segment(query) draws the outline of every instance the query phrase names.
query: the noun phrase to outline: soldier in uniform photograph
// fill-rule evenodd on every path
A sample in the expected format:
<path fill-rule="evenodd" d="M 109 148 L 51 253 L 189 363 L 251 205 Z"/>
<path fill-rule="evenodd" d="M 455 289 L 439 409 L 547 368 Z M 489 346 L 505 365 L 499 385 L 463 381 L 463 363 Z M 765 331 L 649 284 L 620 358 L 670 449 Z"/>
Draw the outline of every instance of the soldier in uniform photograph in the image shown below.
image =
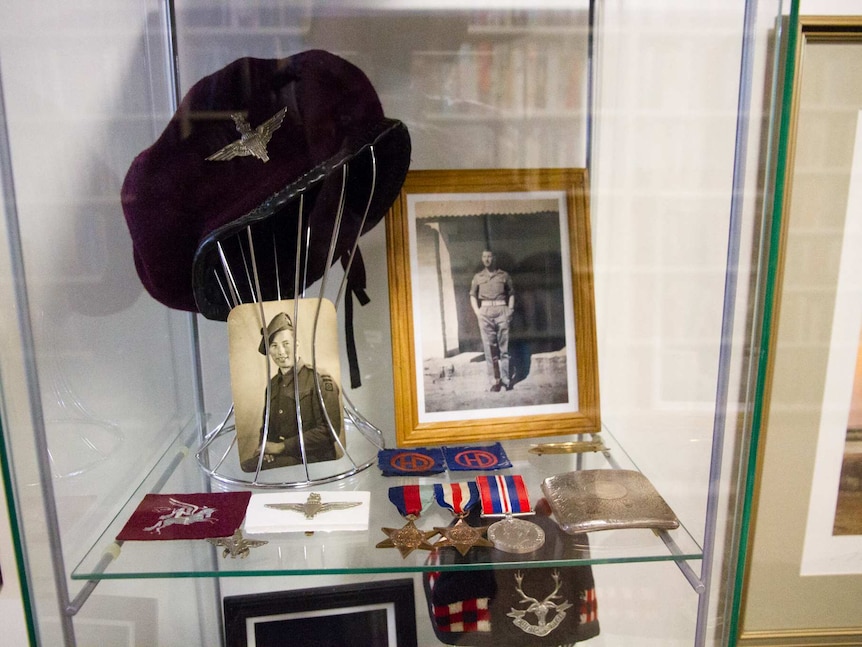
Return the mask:
<path fill-rule="evenodd" d="M 302 439 L 307 463 L 336 459 L 335 435 L 342 428 L 339 386 L 330 375 L 317 371 L 321 398 L 318 394 L 314 369 L 303 361 L 291 317 L 283 311 L 272 318 L 261 340 L 258 352 L 266 354 L 268 345 L 269 356 L 279 371 L 271 378 L 269 398 L 268 425 L 261 425 L 260 439 L 266 434 L 263 462 L 264 468 L 301 464 L 303 460 L 297 415 L 298 410 L 302 422 Z M 244 462 L 243 468 L 250 471 L 256 468 L 259 452 Z M 297 392 L 300 404 L 298 409 L 296 403 Z"/>
<path fill-rule="evenodd" d="M 515 306 L 514 288 L 509 273 L 497 267 L 495 254 L 492 250 L 486 249 L 482 252 L 483 269 L 476 273 L 472 280 L 470 291 L 471 306 L 476 316 L 481 336 L 490 387 L 490 391 L 512 390 L 513 385 L 509 367 L 509 334 Z"/>

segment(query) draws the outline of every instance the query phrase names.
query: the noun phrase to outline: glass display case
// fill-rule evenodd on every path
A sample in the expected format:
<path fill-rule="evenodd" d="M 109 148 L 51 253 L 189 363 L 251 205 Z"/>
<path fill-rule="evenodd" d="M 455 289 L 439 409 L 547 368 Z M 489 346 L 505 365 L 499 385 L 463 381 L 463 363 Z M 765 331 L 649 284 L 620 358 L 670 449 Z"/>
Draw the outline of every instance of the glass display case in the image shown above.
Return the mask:
<path fill-rule="evenodd" d="M 516 2 L 255 0 L 91 0 L 76 4 L 8 2 L 0 10 L 1 158 L 3 163 L 2 292 L 2 422 L 14 510 L 13 541 L 22 555 L 22 585 L 31 639 L 38 644 L 224 644 L 223 599 L 237 595 L 413 578 L 418 645 L 441 644 L 428 616 L 422 578 L 429 573 L 509 573 L 541 568 L 589 567 L 595 582 L 600 632 L 584 640 L 597 645 L 714 645 L 726 640 L 727 584 L 734 576 L 738 463 L 746 448 L 752 364 L 760 312 L 761 236 L 768 227 L 763 192 L 783 3 L 746 1 L 632 3 L 604 0 Z M 406 124 L 412 143 L 411 170 L 586 169 L 601 420 L 598 434 L 505 440 L 503 447 L 536 503 L 545 477 L 581 469 L 637 469 L 653 484 L 681 522 L 676 530 L 624 529 L 590 533 L 588 549 L 540 558 L 478 555 L 449 564 L 430 563 L 424 550 L 407 556 L 375 546 L 400 519 L 385 491 L 405 479 L 386 479 L 375 466 L 321 487 L 325 491 L 372 491 L 369 532 L 280 536 L 234 560 L 206 542 L 119 542 L 114 538 L 145 494 L 221 491 L 193 457 L 202 439 L 232 407 L 227 325 L 157 303 L 142 287 L 120 201 L 120 187 L 133 158 L 155 141 L 194 82 L 241 57 L 281 58 L 312 49 L 329 50 L 364 70 L 378 94 L 386 114 Z M 393 368 L 407 359 L 393 355 L 386 226 L 383 222 L 361 237 L 370 303 L 352 313 L 362 386 L 345 389 L 352 406 L 381 431 L 386 447 L 396 446 L 396 411 L 409 404 L 394 397 Z M 600 439 L 602 450 L 583 454 L 536 454 L 533 444 Z M 428 513 L 427 526 L 446 525 L 445 514 Z"/>

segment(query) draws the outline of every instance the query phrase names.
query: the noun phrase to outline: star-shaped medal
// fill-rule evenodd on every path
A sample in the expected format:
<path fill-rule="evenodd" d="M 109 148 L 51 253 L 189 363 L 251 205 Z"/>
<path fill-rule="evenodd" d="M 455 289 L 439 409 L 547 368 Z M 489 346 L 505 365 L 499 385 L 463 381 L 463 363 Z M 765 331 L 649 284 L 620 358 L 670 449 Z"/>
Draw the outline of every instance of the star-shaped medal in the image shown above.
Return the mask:
<path fill-rule="evenodd" d="M 279 503 L 265 504 L 265 507 L 280 510 L 294 511 L 302 513 L 308 519 L 312 519 L 316 514 L 329 511 L 346 509 L 361 505 L 361 502 L 331 502 L 323 503 L 319 493 L 313 492 L 309 494 L 305 503 L 300 504 L 294 503 Z"/>
<path fill-rule="evenodd" d="M 442 528 L 436 527 L 433 529 L 441 534 L 443 537 L 434 544 L 434 548 L 451 546 L 457 549 L 462 556 L 466 556 L 467 552 L 474 546 L 493 547 L 493 543 L 482 536 L 487 530 L 489 526 L 482 526 L 474 527 L 469 525 L 460 517 L 457 522 L 452 526 Z"/>
<path fill-rule="evenodd" d="M 433 545 L 427 540 L 437 534 L 438 530 L 428 531 L 421 530 L 414 525 L 414 518 L 409 518 L 408 523 L 400 529 L 388 528 L 383 528 L 382 531 L 389 537 L 376 545 L 377 548 L 384 548 L 395 547 L 400 551 L 402 558 L 406 558 L 413 550 L 418 549 L 432 550 Z"/>
<path fill-rule="evenodd" d="M 242 113 L 232 113 L 231 117 L 234 121 L 236 129 L 240 134 L 240 138 L 224 147 L 206 158 L 207 161 L 226 161 L 238 156 L 247 156 L 251 155 L 265 162 L 269 160 L 267 146 L 273 134 L 281 125 L 287 109 L 282 107 L 277 113 L 253 130 Z"/>
<path fill-rule="evenodd" d="M 241 529 L 237 529 L 232 537 L 212 538 L 208 538 L 207 541 L 217 547 L 225 547 L 221 557 L 225 558 L 229 556 L 233 559 L 237 557 L 243 559 L 249 555 L 250 549 L 267 544 L 267 541 L 257 540 L 251 540 L 244 538 Z"/>

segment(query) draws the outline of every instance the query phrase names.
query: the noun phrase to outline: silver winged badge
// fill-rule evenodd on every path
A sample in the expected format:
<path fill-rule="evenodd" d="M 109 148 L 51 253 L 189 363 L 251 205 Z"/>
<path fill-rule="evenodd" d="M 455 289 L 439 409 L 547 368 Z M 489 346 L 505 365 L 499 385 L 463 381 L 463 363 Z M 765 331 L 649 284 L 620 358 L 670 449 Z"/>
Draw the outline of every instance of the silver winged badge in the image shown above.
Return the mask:
<path fill-rule="evenodd" d="M 221 538 L 208 538 L 207 541 L 217 547 L 223 547 L 222 557 L 225 558 L 229 556 L 233 559 L 238 557 L 243 559 L 249 555 L 250 549 L 264 545 L 268 543 L 267 541 L 246 539 L 243 535 L 241 529 L 237 529 L 233 536 Z"/>
<path fill-rule="evenodd" d="M 265 504 L 265 507 L 280 510 L 293 511 L 301 513 L 308 519 L 312 519 L 316 514 L 336 510 L 341 510 L 361 505 L 361 502 L 331 502 L 323 503 L 319 493 L 311 492 L 306 502 L 301 504 L 293 503 L 279 503 Z"/>
<path fill-rule="evenodd" d="M 232 113 L 231 116 L 240 135 L 239 139 L 227 145 L 215 153 L 206 158 L 207 161 L 226 161 L 239 156 L 247 156 L 252 155 L 266 163 L 269 159 L 267 146 L 273 134 L 282 124 L 287 109 L 285 106 L 269 119 L 253 129 L 241 113 Z"/>

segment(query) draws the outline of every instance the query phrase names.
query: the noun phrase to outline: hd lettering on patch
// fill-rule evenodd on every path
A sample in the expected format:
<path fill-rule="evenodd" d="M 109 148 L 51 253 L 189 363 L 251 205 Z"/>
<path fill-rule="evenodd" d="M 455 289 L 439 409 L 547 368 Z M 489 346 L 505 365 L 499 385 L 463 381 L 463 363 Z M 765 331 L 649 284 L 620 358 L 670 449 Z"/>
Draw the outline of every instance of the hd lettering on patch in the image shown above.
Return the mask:
<path fill-rule="evenodd" d="M 420 476 L 440 473 L 446 470 L 442 449 L 436 448 L 416 448 L 414 449 L 403 449 L 379 450 L 378 455 L 378 466 L 384 476 L 400 476 L 407 475 Z"/>
<path fill-rule="evenodd" d="M 452 471 L 481 471 L 503 469 L 513 467 L 500 442 L 493 445 L 477 447 L 464 446 L 443 448 L 447 468 Z"/>

